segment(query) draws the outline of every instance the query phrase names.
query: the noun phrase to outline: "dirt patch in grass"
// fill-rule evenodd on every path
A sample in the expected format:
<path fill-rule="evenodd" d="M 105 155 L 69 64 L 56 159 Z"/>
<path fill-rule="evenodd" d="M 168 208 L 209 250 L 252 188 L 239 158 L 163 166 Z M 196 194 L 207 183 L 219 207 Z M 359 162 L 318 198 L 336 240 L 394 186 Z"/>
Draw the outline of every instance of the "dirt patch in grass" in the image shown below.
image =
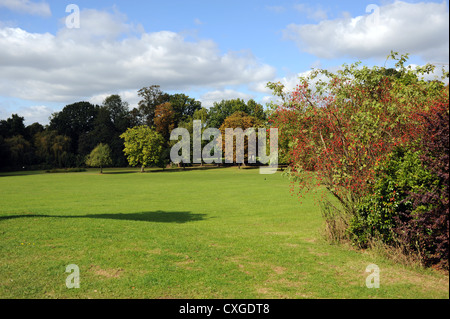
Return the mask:
<path fill-rule="evenodd" d="M 272 268 L 272 269 L 275 273 L 279 275 L 284 274 L 287 269 L 283 267 L 277 266 L 273 267 Z"/>
<path fill-rule="evenodd" d="M 91 265 L 89 269 L 89 271 L 90 271 L 99 276 L 107 278 L 119 278 L 121 274 L 124 270 L 122 268 L 114 269 L 103 269 L 96 265 Z"/>
<path fill-rule="evenodd" d="M 188 270 L 195 270 L 191 267 L 195 262 L 194 260 L 189 258 L 189 256 L 185 256 L 185 260 L 177 262 L 175 262 L 175 265 L 179 267 L 181 267 Z"/>

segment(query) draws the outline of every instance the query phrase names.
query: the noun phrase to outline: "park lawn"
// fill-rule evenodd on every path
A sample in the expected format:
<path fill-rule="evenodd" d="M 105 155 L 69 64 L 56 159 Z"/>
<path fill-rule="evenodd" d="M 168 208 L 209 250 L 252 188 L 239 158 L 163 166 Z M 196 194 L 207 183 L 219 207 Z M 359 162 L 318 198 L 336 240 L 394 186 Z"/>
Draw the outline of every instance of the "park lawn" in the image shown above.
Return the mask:
<path fill-rule="evenodd" d="M 357 251 L 341 245 L 331 245 L 322 239 L 323 222 L 315 195 L 310 195 L 301 202 L 289 193 L 289 181 L 279 173 L 272 175 L 260 175 L 258 169 L 238 169 L 233 167 L 202 170 L 137 172 L 137 169 L 105 169 L 106 174 L 100 175 L 97 170 L 74 173 L 25 172 L 0 175 L 0 298 L 270 298 L 449 298 L 449 276 L 432 270 L 406 267 L 386 259 L 369 251 Z M 366 288 L 366 266 L 376 264 L 380 269 L 380 289 Z M 76 264 L 80 270 L 80 289 L 66 287 L 66 266 Z"/>

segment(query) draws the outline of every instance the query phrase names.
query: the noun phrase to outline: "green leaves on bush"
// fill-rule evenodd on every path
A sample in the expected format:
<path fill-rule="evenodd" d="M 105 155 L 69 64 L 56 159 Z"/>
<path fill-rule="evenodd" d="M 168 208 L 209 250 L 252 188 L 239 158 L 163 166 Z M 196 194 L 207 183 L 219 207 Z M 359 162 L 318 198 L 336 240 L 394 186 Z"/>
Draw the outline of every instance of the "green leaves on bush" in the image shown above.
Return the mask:
<path fill-rule="evenodd" d="M 438 183 L 437 177 L 424 167 L 420 158 L 420 152 L 397 147 L 390 156 L 387 161 L 376 170 L 376 176 L 372 194 L 365 197 L 359 206 L 355 215 L 351 221 L 348 233 L 354 244 L 362 247 L 366 247 L 371 239 L 377 239 L 382 241 L 387 244 L 393 244 L 395 237 L 395 229 L 398 225 L 398 218 L 400 213 L 412 210 L 412 203 L 409 198 L 410 194 Z"/>

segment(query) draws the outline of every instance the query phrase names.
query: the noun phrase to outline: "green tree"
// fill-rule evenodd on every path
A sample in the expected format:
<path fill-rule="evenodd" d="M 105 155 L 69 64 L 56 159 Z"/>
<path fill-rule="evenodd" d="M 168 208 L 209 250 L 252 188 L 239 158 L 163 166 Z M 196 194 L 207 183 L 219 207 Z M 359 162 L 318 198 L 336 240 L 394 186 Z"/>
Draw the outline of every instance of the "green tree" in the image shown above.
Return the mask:
<path fill-rule="evenodd" d="M 9 150 L 10 165 L 13 167 L 21 167 L 25 165 L 31 164 L 31 160 L 33 155 L 31 143 L 25 139 L 22 135 L 15 135 L 15 136 L 5 139 L 5 142 Z"/>
<path fill-rule="evenodd" d="M 142 88 L 138 91 L 138 95 L 143 99 L 138 103 L 138 110 L 131 114 L 135 117 L 134 121 L 142 125 L 146 125 L 152 127 L 154 123 L 155 111 L 157 106 L 166 102 L 169 102 L 169 94 L 165 93 L 160 90 L 160 85 L 154 85 Z"/>
<path fill-rule="evenodd" d="M 107 97 L 104 101 L 102 105 L 105 108 L 109 111 L 111 121 L 114 125 L 117 131 L 121 133 L 125 131 L 130 125 L 130 121 L 129 103 L 122 101 L 121 96 L 116 94 Z"/>
<path fill-rule="evenodd" d="M 170 101 L 172 107 L 174 112 L 174 117 L 175 125 L 176 127 L 180 121 L 186 121 L 188 117 L 192 117 L 196 111 L 201 109 L 201 102 L 194 99 L 184 94 L 177 93 L 177 94 L 170 95 L 169 101 Z"/>
<path fill-rule="evenodd" d="M 226 151 L 226 147 L 225 129 L 233 129 L 240 128 L 244 131 L 250 128 L 255 128 L 255 131 L 259 127 L 263 127 L 262 123 L 257 117 L 251 116 L 246 113 L 241 111 L 237 111 L 225 119 L 223 123 L 220 128 L 223 137 L 222 142 L 223 154 L 227 157 Z M 245 163 L 249 161 L 248 156 L 248 138 L 244 138 L 244 150 L 237 148 L 237 144 L 236 137 L 233 137 L 233 162 L 237 162 L 237 157 L 242 156 L 245 162 L 241 163 L 245 166 Z M 256 137 L 256 131 L 255 135 Z M 239 165 L 240 168 L 240 162 Z"/>
<path fill-rule="evenodd" d="M 58 135 L 57 131 L 48 130 L 44 130 L 44 131 L 36 133 L 33 138 L 34 145 L 36 150 L 36 155 L 40 161 L 50 165 L 55 166 L 61 167 L 66 166 L 69 158 L 71 141 L 69 137 L 62 135 Z"/>
<path fill-rule="evenodd" d="M 111 155 L 111 151 L 110 147 L 106 144 L 101 143 L 97 145 L 87 157 L 86 162 L 87 165 L 93 167 L 100 167 L 100 172 L 102 175 L 103 171 L 103 167 L 112 164 Z"/>
<path fill-rule="evenodd" d="M 1 135 L 5 138 L 7 138 L 19 135 L 26 136 L 26 129 L 24 125 L 24 117 L 20 117 L 20 116 L 16 114 L 12 114 L 11 118 L 9 118 L 6 120 L 1 120 L 0 123 L 0 135 Z"/>
<path fill-rule="evenodd" d="M 26 127 L 26 136 L 30 141 L 34 136 L 34 135 L 40 132 L 44 131 L 44 127 L 40 124 L 36 122 Z"/>
<path fill-rule="evenodd" d="M 146 125 L 136 126 L 136 127 L 127 129 L 127 131 L 120 136 L 124 141 L 124 152 L 127 157 L 129 164 L 133 166 L 141 165 L 141 172 L 144 172 L 144 168 L 153 164 L 158 165 L 160 164 L 161 156 L 162 150 L 163 152 L 164 141 L 163 137 L 157 132 Z"/>
<path fill-rule="evenodd" d="M 266 120 L 265 119 L 265 114 L 262 106 L 253 100 L 249 100 L 247 103 L 241 99 L 234 99 L 230 100 L 223 100 L 220 102 L 215 102 L 212 108 L 210 108 L 209 115 L 209 126 L 211 127 L 218 128 L 222 125 L 226 118 L 237 112 L 244 112 L 248 115 L 252 116 L 262 121 Z"/>
<path fill-rule="evenodd" d="M 72 143 L 71 150 L 73 153 L 77 153 L 79 146 L 79 137 L 93 130 L 95 126 L 94 123 L 97 116 L 99 107 L 95 106 L 88 102 L 77 102 L 64 107 L 62 111 L 53 114 L 49 124 L 49 129 L 58 131 L 58 134 L 70 137 Z"/>

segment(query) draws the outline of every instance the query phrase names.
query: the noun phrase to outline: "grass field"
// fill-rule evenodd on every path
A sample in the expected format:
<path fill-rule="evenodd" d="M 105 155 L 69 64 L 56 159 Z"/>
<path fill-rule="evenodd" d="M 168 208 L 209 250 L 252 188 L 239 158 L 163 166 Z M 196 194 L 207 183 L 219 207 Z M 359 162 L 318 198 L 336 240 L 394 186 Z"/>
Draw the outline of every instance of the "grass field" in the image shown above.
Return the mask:
<path fill-rule="evenodd" d="M 219 169 L 138 173 L 129 169 L 107 169 L 103 175 L 98 174 L 98 170 L 74 173 L 25 172 L 0 174 L 0 298 L 319 298 L 449 298 L 449 277 L 434 271 L 405 267 L 368 251 L 356 251 L 344 246 L 331 245 L 323 240 L 321 234 L 323 223 L 318 206 L 312 195 L 301 203 L 289 193 L 289 181 L 278 173 L 274 175 L 261 175 L 254 169 L 221 168 Z M 373 263 L 380 267 L 380 289 L 366 288 L 366 267 Z M 74 263 L 80 268 L 80 289 L 66 288 L 66 267 Z"/>

